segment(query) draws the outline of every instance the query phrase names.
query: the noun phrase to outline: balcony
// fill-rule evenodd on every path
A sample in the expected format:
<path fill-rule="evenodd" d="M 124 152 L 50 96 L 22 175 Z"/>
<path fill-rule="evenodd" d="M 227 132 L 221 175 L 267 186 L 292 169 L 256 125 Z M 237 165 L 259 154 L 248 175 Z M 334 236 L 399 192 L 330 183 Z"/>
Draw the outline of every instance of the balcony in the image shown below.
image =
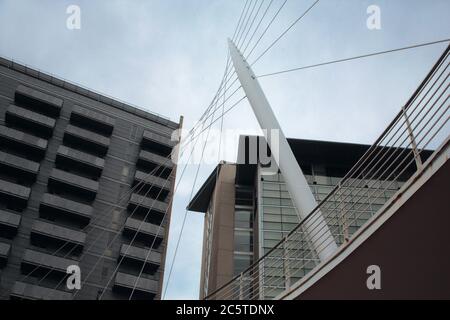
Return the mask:
<path fill-rule="evenodd" d="M 84 152 L 61 145 L 58 149 L 56 157 L 56 164 L 69 167 L 73 167 L 84 172 L 93 177 L 96 178 L 100 177 L 103 169 L 105 161 L 103 159 Z"/>
<path fill-rule="evenodd" d="M 74 201 L 63 198 L 56 195 L 46 193 L 42 198 L 39 211 L 42 218 L 49 217 L 53 218 L 61 216 L 80 223 L 80 226 L 83 227 L 89 223 L 92 216 L 93 210 L 92 206 L 87 205 Z"/>
<path fill-rule="evenodd" d="M 156 176 L 162 177 L 163 178 L 167 178 L 170 174 L 173 168 L 173 163 L 171 159 L 166 157 L 161 156 L 141 149 L 137 163 L 138 167 L 143 169 L 147 172 L 150 172 L 161 166 L 161 168 L 152 173 Z"/>
<path fill-rule="evenodd" d="M 19 85 L 15 92 L 15 100 L 18 104 L 26 106 L 32 108 L 40 113 L 45 114 L 54 118 L 59 116 L 63 103 L 62 99 L 52 96 L 31 88 Z"/>
<path fill-rule="evenodd" d="M 129 296 L 134 289 L 133 295 L 132 299 L 154 299 L 158 291 L 159 286 L 157 281 L 149 279 L 142 278 L 142 277 L 138 279 L 136 276 L 131 275 L 120 272 L 119 271 L 116 275 L 113 289 L 118 292 L 122 293 Z"/>
<path fill-rule="evenodd" d="M 17 214 L 8 211 L 2 210 L 0 210 L 0 232 L 1 236 L 6 238 L 11 239 L 16 235 L 21 221 L 21 216 Z"/>
<path fill-rule="evenodd" d="M 49 254 L 27 249 L 24 253 L 22 261 L 21 268 L 23 274 L 27 274 L 33 271 L 33 276 L 38 277 L 44 275 L 48 273 L 54 276 L 63 277 L 67 275 L 66 271 L 68 266 L 73 265 L 78 265 L 77 261 L 56 256 Z"/>
<path fill-rule="evenodd" d="M 78 149 L 103 157 L 105 156 L 108 150 L 110 143 L 110 139 L 104 136 L 82 128 L 72 125 L 68 125 L 66 128 L 64 138 L 64 143 L 68 146 Z"/>
<path fill-rule="evenodd" d="M 163 239 L 165 232 L 164 227 L 152 224 L 151 223 L 128 217 L 125 223 L 123 232 L 125 236 L 131 238 L 136 235 L 136 239 L 144 241 L 148 243 L 155 241 L 155 249 L 159 246 Z"/>
<path fill-rule="evenodd" d="M 168 204 L 164 202 L 149 198 L 143 196 L 135 193 L 133 193 L 129 201 L 128 208 L 129 212 L 134 212 L 139 215 L 147 216 L 146 220 L 159 224 L 163 218 L 163 217 L 168 209 Z"/>
<path fill-rule="evenodd" d="M 7 263 L 8 258 L 10 253 L 11 247 L 11 245 L 6 243 L 0 243 L 0 268 L 3 268 Z"/>
<path fill-rule="evenodd" d="M 32 300 L 72 300 L 72 294 L 62 291 L 43 287 L 22 282 L 16 281 L 14 284 L 10 295 L 11 299 Z"/>
<path fill-rule="evenodd" d="M 45 155 L 48 143 L 47 140 L 25 133 L 21 131 L 10 128 L 4 126 L 0 126 L 0 144 L 21 154 L 33 157 L 35 159 L 41 160 Z"/>
<path fill-rule="evenodd" d="M 134 177 L 134 187 L 140 182 L 138 189 L 140 193 L 146 194 L 150 197 L 154 198 L 158 198 L 160 200 L 164 200 L 170 192 L 171 186 L 172 185 L 171 180 L 164 179 L 136 170 Z"/>
<path fill-rule="evenodd" d="M 31 230 L 31 241 L 34 245 L 47 247 L 45 246 L 50 243 L 58 247 L 64 246 L 64 249 L 77 253 L 81 252 L 85 244 L 86 240 L 86 235 L 85 233 L 60 226 L 40 220 L 36 220 Z"/>
<path fill-rule="evenodd" d="M 105 135 L 110 136 L 112 133 L 115 123 L 114 119 L 106 115 L 90 110 L 83 108 L 79 106 L 75 105 L 73 108 L 71 115 L 70 122 L 76 125 L 81 127 L 85 127 L 89 130 L 95 131 Z"/>
<path fill-rule="evenodd" d="M 49 186 L 52 190 L 65 191 L 76 194 L 90 201 L 94 200 L 98 191 L 99 183 L 96 181 L 73 174 L 65 171 L 54 168 L 49 178 Z"/>
<path fill-rule="evenodd" d="M 167 156 L 171 154 L 172 149 L 177 143 L 177 141 L 172 141 L 170 137 L 163 136 L 153 132 L 148 131 L 144 131 L 143 137 L 141 143 L 142 147 L 155 152 L 163 156 Z"/>
<path fill-rule="evenodd" d="M 4 199 L 8 203 L 13 203 L 15 208 L 16 206 L 20 210 L 26 207 L 30 194 L 30 188 L 25 187 L 17 184 L 2 180 L 0 180 L 0 198 Z"/>
<path fill-rule="evenodd" d="M 7 110 L 5 116 L 6 123 L 10 125 L 19 127 L 23 128 L 27 131 L 31 131 L 38 136 L 45 138 L 51 137 L 56 123 L 54 119 L 46 116 L 15 105 L 10 105 Z"/>
<path fill-rule="evenodd" d="M 140 270 L 144 264 L 143 272 L 148 273 L 153 273 L 157 270 L 161 263 L 161 254 L 153 249 L 151 252 L 149 248 L 141 248 L 133 246 L 129 246 L 128 244 L 122 244 L 120 251 L 119 257 L 119 261 L 123 258 L 123 264 L 134 266 L 138 270 Z"/>
<path fill-rule="evenodd" d="M 39 172 L 40 164 L 27 159 L 23 158 L 4 152 L 0 151 L 0 170 L 7 174 L 11 174 L 20 179 L 23 179 L 29 181 L 35 182 L 38 172 Z"/>

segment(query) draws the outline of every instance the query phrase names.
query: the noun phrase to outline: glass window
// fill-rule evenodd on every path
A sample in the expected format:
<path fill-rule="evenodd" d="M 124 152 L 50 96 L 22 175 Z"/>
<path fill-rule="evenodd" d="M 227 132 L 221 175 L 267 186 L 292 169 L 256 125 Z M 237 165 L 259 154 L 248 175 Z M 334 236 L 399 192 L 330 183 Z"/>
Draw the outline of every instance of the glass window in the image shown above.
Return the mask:
<path fill-rule="evenodd" d="M 268 205 L 280 205 L 280 198 L 271 198 L 263 197 L 263 204 Z"/>
<path fill-rule="evenodd" d="M 335 187 L 328 186 L 318 186 L 316 187 L 317 193 L 328 195 L 326 194 L 329 194 L 334 188 Z"/>
<path fill-rule="evenodd" d="M 280 242 L 281 238 L 280 240 L 265 240 L 264 242 L 264 246 L 267 248 L 272 248 L 277 245 Z"/>
<path fill-rule="evenodd" d="M 305 175 L 305 177 L 307 181 L 308 184 L 313 184 L 314 180 L 314 177 L 311 175 Z"/>
<path fill-rule="evenodd" d="M 291 199 L 281 199 L 281 205 L 286 206 L 294 207 L 293 206 L 293 204 Z"/>
<path fill-rule="evenodd" d="M 253 216 L 251 211 L 247 210 L 236 210 L 235 213 L 235 228 L 252 228 L 253 226 Z"/>
<path fill-rule="evenodd" d="M 263 174 L 265 175 L 261 175 L 262 179 L 262 181 L 271 181 L 278 182 L 279 180 L 279 175 L 277 174 Z"/>
<path fill-rule="evenodd" d="M 264 206 L 263 208 L 263 212 L 265 213 L 272 214 L 280 214 L 281 212 L 281 208 L 279 207 Z"/>
<path fill-rule="evenodd" d="M 280 223 L 268 222 L 263 222 L 263 228 L 267 230 L 281 230 L 281 225 Z"/>
<path fill-rule="evenodd" d="M 234 256 L 234 275 L 238 275 L 239 274 L 249 267 L 252 263 L 253 257 L 252 259 L 252 255 L 248 255 L 236 254 Z"/>
<path fill-rule="evenodd" d="M 263 184 L 263 188 L 264 190 L 268 190 L 279 191 L 280 189 L 280 185 L 277 183 L 272 183 L 264 182 Z"/>
<path fill-rule="evenodd" d="M 276 198 L 280 197 L 280 191 L 274 191 L 268 190 L 264 190 L 262 194 L 263 194 L 264 197 L 271 197 Z"/>
<path fill-rule="evenodd" d="M 298 217 L 295 215 L 296 216 L 289 215 L 285 215 L 287 216 L 283 216 L 282 219 L 283 222 L 292 223 L 298 224 L 300 222 Z"/>
<path fill-rule="evenodd" d="M 317 184 L 322 185 L 331 185 L 331 181 L 330 177 L 325 176 L 321 175 L 316 175 L 315 178 L 315 182 L 316 180 Z"/>
<path fill-rule="evenodd" d="M 263 219 L 263 221 L 272 222 L 281 222 L 281 215 L 273 214 L 264 214 Z"/>
<path fill-rule="evenodd" d="M 235 251 L 246 252 L 253 252 L 253 235 L 251 231 L 249 231 L 235 230 L 234 235 L 234 249 Z"/>
<path fill-rule="evenodd" d="M 268 231 L 264 233 L 264 238 L 268 240 L 278 240 L 278 241 L 282 239 L 283 235 L 283 233 L 279 232 L 270 232 Z"/>
<path fill-rule="evenodd" d="M 282 192 L 281 193 L 281 198 L 287 199 L 291 199 L 291 197 L 288 191 L 284 191 Z"/>
<path fill-rule="evenodd" d="M 290 231 L 294 229 L 298 224 L 299 223 L 283 223 L 283 231 Z"/>
<path fill-rule="evenodd" d="M 282 214 L 285 215 L 291 215 L 297 217 L 297 213 L 295 208 L 289 208 L 283 207 L 282 210 Z"/>

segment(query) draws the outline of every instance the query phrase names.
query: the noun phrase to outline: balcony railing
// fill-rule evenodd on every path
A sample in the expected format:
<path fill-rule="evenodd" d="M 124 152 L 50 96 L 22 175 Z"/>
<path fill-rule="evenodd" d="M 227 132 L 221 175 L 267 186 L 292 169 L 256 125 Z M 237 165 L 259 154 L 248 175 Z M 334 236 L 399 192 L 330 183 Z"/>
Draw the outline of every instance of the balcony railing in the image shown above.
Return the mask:
<path fill-rule="evenodd" d="M 171 186 L 171 182 L 166 179 L 164 179 L 150 175 L 141 171 L 137 170 L 135 173 L 134 180 L 136 183 L 140 183 L 144 185 L 151 185 L 153 189 L 154 188 L 159 189 L 170 190 Z"/>
<path fill-rule="evenodd" d="M 171 137 L 164 136 L 150 131 L 144 131 L 142 140 L 142 144 L 144 147 L 148 147 L 151 149 L 155 148 L 155 150 L 157 150 L 162 151 L 163 155 L 168 155 L 171 151 L 172 148 L 176 145 L 177 141 L 173 141 L 172 142 Z"/>
<path fill-rule="evenodd" d="M 128 210 L 142 216 L 147 216 L 147 220 L 157 223 L 161 222 L 162 218 L 168 209 L 168 203 L 160 201 L 137 194 L 133 193 L 130 198 L 128 206 Z"/>
<path fill-rule="evenodd" d="M 71 220 L 74 220 L 80 223 L 81 226 L 85 226 L 89 223 L 92 216 L 93 210 L 91 206 L 74 201 L 66 199 L 56 195 L 50 194 L 44 194 L 39 209 L 41 217 L 52 217 L 52 218 L 60 216 L 66 217 Z"/>
<path fill-rule="evenodd" d="M 110 136 L 113 130 L 115 123 L 114 119 L 106 115 L 90 110 L 83 108 L 79 106 L 75 105 L 72 111 L 70 120 L 72 124 L 87 126 L 90 130 L 104 134 Z"/>
<path fill-rule="evenodd" d="M 153 299 L 156 295 L 158 291 L 158 282 L 154 280 L 140 277 L 139 280 L 136 276 L 120 272 L 119 271 L 116 275 L 114 283 L 114 290 L 122 292 L 128 295 L 133 291 L 134 291 L 132 298 L 142 298 Z"/>
<path fill-rule="evenodd" d="M 40 164 L 36 162 L 20 157 L 4 152 L 0 151 L 0 166 L 4 168 L 7 173 L 15 175 L 34 182 L 35 181 L 40 168 Z"/>
<path fill-rule="evenodd" d="M 0 211 L 0 232 L 3 237 L 9 238 L 13 238 L 17 233 L 21 220 L 21 216 L 18 214 L 9 211 L 1 210 Z"/>
<path fill-rule="evenodd" d="M 143 271 L 152 273 L 156 271 L 161 264 L 161 253 L 154 251 L 154 249 L 146 248 L 140 248 L 128 245 L 129 244 L 123 244 L 120 248 L 119 260 L 126 264 L 130 264 L 135 265 L 140 269 L 145 263 Z"/>
<path fill-rule="evenodd" d="M 52 300 L 72 300 L 72 294 L 62 291 L 31 284 L 17 281 L 14 284 L 10 295 L 12 299 L 35 300 L 42 300 L 49 299 L 50 296 Z"/>
<path fill-rule="evenodd" d="M 17 184 L 8 181 L 0 180 L 0 196 L 8 201 L 13 202 L 20 210 L 26 207 L 31 192 L 30 188 Z"/>
<path fill-rule="evenodd" d="M 72 125 L 68 125 L 66 128 L 64 138 L 64 143 L 68 145 L 77 149 L 81 149 L 93 154 L 103 157 L 107 152 L 110 144 L 110 140 L 109 138 L 91 131 Z"/>
<path fill-rule="evenodd" d="M 386 193 L 392 185 L 401 184 L 406 180 L 411 179 L 405 185 L 413 180 L 428 165 L 427 158 L 433 158 L 429 149 L 438 150 L 449 143 L 450 134 L 449 87 L 449 47 L 447 49 L 419 87 L 378 139 L 323 201 L 285 237 L 276 245 L 247 269 L 217 290 L 209 294 L 205 299 L 276 299 L 281 293 L 286 292 L 324 261 L 320 261 L 316 248 L 326 248 L 328 243 L 335 241 L 342 248 L 355 236 L 356 231 L 366 223 L 354 224 L 361 216 L 370 212 L 369 208 L 375 203 L 386 206 L 401 193 L 401 189 L 380 203 L 380 193 Z M 326 219 L 329 229 L 320 227 L 318 220 L 319 214 Z M 315 226 L 306 233 L 305 225 Z M 378 212 L 383 212 L 384 206 Z M 310 239 L 315 239 L 314 244 Z"/>
<path fill-rule="evenodd" d="M 1 243 L 0 241 L 0 268 L 3 268 L 7 263 L 8 258 L 10 253 L 11 247 L 11 245 L 6 243 Z"/>
<path fill-rule="evenodd" d="M 139 185 L 139 193 L 144 194 L 150 197 L 159 199 L 160 200 L 165 200 L 170 191 L 172 185 L 171 178 L 165 179 L 137 170 L 134 176 L 134 182 L 133 186 Z"/>
<path fill-rule="evenodd" d="M 10 125 L 18 126 L 28 131 L 31 131 L 35 134 L 41 137 L 48 138 L 52 135 L 56 122 L 53 118 L 43 115 L 15 105 L 10 105 L 7 110 L 5 116 L 6 122 Z"/>
<path fill-rule="evenodd" d="M 157 248 L 162 241 L 165 231 L 164 227 L 160 226 L 154 224 L 129 217 L 126 221 L 124 226 L 124 230 L 123 232 L 125 236 L 134 238 L 135 234 L 137 239 L 147 241 L 149 242 L 154 240 L 155 242 L 154 247 Z"/>
<path fill-rule="evenodd" d="M 61 188 L 68 191 L 80 194 L 84 196 L 89 200 L 93 200 L 97 193 L 99 186 L 98 182 L 84 177 L 61 170 L 54 168 L 49 178 L 49 187 L 56 190 Z"/>
<path fill-rule="evenodd" d="M 0 126 L 0 141 L 3 145 L 20 153 L 21 154 L 32 156 L 37 159 L 42 159 L 45 155 L 48 143 L 47 140 L 25 133 L 21 131 L 3 126 Z"/>
<path fill-rule="evenodd" d="M 156 167 L 157 166 L 164 166 L 167 168 L 172 169 L 173 165 L 172 161 L 166 157 L 161 156 L 144 150 L 141 150 L 140 155 L 139 153 L 139 158 L 138 162 L 140 162 L 143 164 L 152 165 Z"/>
<path fill-rule="evenodd" d="M 55 97 L 34 89 L 21 85 L 19 85 L 16 90 L 15 95 L 15 101 L 23 105 L 25 105 L 53 117 L 58 117 L 63 104 L 63 100 L 59 98 Z"/>
<path fill-rule="evenodd" d="M 80 252 L 82 249 L 86 241 L 86 234 L 82 232 L 74 230 L 47 222 L 39 220 L 36 220 L 31 230 L 31 241 L 35 244 L 39 246 L 46 246 L 49 242 L 59 247 L 64 245 L 65 249 L 69 249 L 73 252 Z"/>
<path fill-rule="evenodd" d="M 61 145 L 58 149 L 56 159 L 56 164 L 65 166 L 74 167 L 79 169 L 97 178 L 100 177 L 104 167 L 105 162 L 104 159 L 95 156 L 78 150 Z"/>
<path fill-rule="evenodd" d="M 56 274 L 60 276 L 65 276 L 66 274 L 67 267 L 71 265 L 78 265 L 77 261 L 61 257 L 55 256 L 54 255 L 32 250 L 27 248 L 24 253 L 21 266 L 23 274 L 31 273 L 29 272 L 33 271 L 34 276 L 39 276 L 42 274 L 46 275 L 49 271 L 53 274 Z M 36 267 L 40 267 L 37 270 Z"/>

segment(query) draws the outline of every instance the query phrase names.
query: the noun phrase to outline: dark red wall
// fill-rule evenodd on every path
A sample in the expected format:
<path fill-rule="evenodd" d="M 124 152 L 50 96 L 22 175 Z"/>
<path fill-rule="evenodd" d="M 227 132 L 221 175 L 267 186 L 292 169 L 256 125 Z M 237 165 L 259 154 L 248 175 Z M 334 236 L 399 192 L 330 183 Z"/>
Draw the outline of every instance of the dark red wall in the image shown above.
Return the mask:
<path fill-rule="evenodd" d="M 450 160 L 437 172 L 380 228 L 348 257 L 310 288 L 300 295 L 297 299 L 450 299 Z M 367 266 L 375 264 L 381 267 L 381 290 L 367 290 L 366 281 L 369 276 L 366 272 Z"/>

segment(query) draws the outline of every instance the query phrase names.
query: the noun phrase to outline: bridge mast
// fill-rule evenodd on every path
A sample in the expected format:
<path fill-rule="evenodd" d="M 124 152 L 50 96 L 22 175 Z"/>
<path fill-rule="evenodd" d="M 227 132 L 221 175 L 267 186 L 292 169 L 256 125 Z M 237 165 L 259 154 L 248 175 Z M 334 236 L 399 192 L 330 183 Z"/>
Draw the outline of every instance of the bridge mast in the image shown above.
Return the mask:
<path fill-rule="evenodd" d="M 259 83 L 250 66 L 233 42 L 229 38 L 228 42 L 231 56 L 238 77 L 261 128 L 263 129 L 266 140 L 271 149 L 272 155 L 281 171 L 292 199 L 297 209 L 300 219 L 304 219 L 317 205 L 316 201 L 310 189 L 298 163 L 293 153 L 270 105 Z M 337 249 L 337 245 L 321 212 L 317 210 L 304 224 L 305 229 L 308 236 L 321 261 L 331 256 Z M 279 139 L 276 141 L 272 141 L 271 136 L 271 130 L 278 130 Z"/>

